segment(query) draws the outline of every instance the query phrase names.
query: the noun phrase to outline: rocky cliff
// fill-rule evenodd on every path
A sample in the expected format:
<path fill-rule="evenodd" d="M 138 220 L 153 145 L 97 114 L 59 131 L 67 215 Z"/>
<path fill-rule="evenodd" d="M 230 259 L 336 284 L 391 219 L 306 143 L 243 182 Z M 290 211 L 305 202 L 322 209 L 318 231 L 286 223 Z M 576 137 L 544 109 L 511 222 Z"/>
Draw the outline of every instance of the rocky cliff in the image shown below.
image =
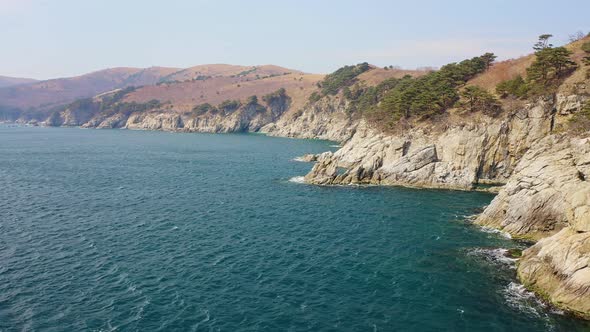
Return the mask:
<path fill-rule="evenodd" d="M 515 236 L 539 240 L 534 246 L 525 250 L 518 266 L 518 276 L 526 286 L 536 291 L 555 304 L 590 319 L 590 182 L 590 139 L 569 138 L 562 135 L 552 135 L 535 144 L 523 157 L 505 187 L 477 220 L 479 224 L 498 228 Z"/>
<path fill-rule="evenodd" d="M 260 105 L 257 101 L 229 109 L 219 109 L 215 108 L 201 113 L 189 112 L 176 112 L 160 108 L 144 111 L 123 111 L 109 110 L 92 112 L 85 110 L 69 108 L 61 112 L 53 112 L 42 124 L 50 126 L 80 126 L 86 128 L 123 128 L 137 130 L 154 130 L 221 133 L 236 132 L 257 132 L 264 126 L 278 120 L 289 108 L 291 101 L 290 97 L 283 95 L 278 95 Z"/>
<path fill-rule="evenodd" d="M 553 131 L 556 121 L 555 117 L 569 114 L 575 105 L 579 105 L 585 97 L 573 96 L 564 97 L 559 95 L 554 98 L 540 99 L 521 108 L 504 117 L 497 119 L 484 116 L 469 118 L 446 125 L 443 130 L 433 130 L 429 127 L 418 127 L 396 134 L 385 134 L 371 127 L 364 121 L 360 123 L 354 135 L 341 149 L 334 153 L 328 152 L 318 156 L 318 162 L 306 177 L 307 182 L 315 184 L 360 184 L 364 183 L 439 188 L 462 189 L 472 189 L 476 184 L 504 183 L 509 179 L 517 163 L 529 148 Z"/>
<path fill-rule="evenodd" d="M 354 133 L 359 122 L 356 115 L 349 112 L 349 102 L 340 95 L 335 96 L 328 96 L 313 104 L 308 103 L 305 107 L 279 119 L 279 120 L 262 127 L 260 131 L 269 135 L 274 136 L 331 140 L 341 142 L 348 141 Z"/>

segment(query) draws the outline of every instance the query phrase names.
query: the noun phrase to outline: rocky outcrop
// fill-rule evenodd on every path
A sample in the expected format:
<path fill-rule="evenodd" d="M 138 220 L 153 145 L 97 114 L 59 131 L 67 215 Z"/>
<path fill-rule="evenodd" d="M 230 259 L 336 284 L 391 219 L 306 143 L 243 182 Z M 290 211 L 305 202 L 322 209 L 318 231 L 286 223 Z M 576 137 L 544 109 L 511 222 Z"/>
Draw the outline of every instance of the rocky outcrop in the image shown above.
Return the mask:
<path fill-rule="evenodd" d="M 85 128 L 123 128 L 137 130 L 155 130 L 221 133 L 236 132 L 257 132 L 264 126 L 277 120 L 289 109 L 290 98 L 283 94 L 278 94 L 267 101 L 266 106 L 261 105 L 256 102 L 245 105 L 233 110 L 214 110 L 197 115 L 190 113 L 181 114 L 167 110 L 156 110 L 137 112 L 116 112 L 111 110 L 95 113 L 85 112 L 78 110 L 68 109 L 60 113 L 55 113 L 45 121 L 46 125 L 58 126 L 62 125 L 73 126 L 81 126 Z"/>
<path fill-rule="evenodd" d="M 318 155 L 312 154 L 305 154 L 307 155 L 302 155 L 304 156 L 294 158 L 294 161 L 305 162 L 316 162 L 318 158 Z"/>
<path fill-rule="evenodd" d="M 359 124 L 354 135 L 341 149 L 334 153 L 325 153 L 318 158 L 318 162 L 306 177 L 307 182 L 317 184 L 355 184 L 364 183 L 439 188 L 462 189 L 470 189 L 478 183 L 505 183 L 512 173 L 517 163 L 530 146 L 550 133 L 554 122 L 556 101 L 552 98 L 539 100 L 526 106 L 507 117 L 500 119 L 484 117 L 451 125 L 442 132 L 430 132 L 428 128 L 416 128 L 400 134 L 387 135 L 373 129 L 364 122 Z"/>
<path fill-rule="evenodd" d="M 303 109 L 287 114 L 276 121 L 261 128 L 260 132 L 273 136 L 331 140 L 341 142 L 349 140 L 354 133 L 359 122 L 357 117 L 349 111 L 349 102 L 341 96 L 339 95 L 325 97 L 315 103 L 306 105 Z"/>
<path fill-rule="evenodd" d="M 553 234 L 570 225 L 575 225 L 578 230 L 585 231 L 590 230 L 590 201 L 586 196 L 590 195 L 590 183 L 585 180 L 590 178 L 590 141 L 586 139 L 573 139 L 563 136 L 550 136 L 542 140 L 524 155 L 509 182 L 478 219 L 478 223 L 484 225 L 501 229 L 515 236 L 530 238 L 535 240 Z"/>
<path fill-rule="evenodd" d="M 476 223 L 497 228 L 519 237 L 540 240 L 530 248 L 524 251 L 518 266 L 518 276 L 524 284 L 557 305 L 590 319 L 590 181 L 590 139 L 574 139 L 564 136 L 549 136 L 538 143 L 525 154 L 506 186 L 479 217 Z"/>
<path fill-rule="evenodd" d="M 590 232 L 577 232 L 573 227 L 567 227 L 558 233 L 550 237 L 541 240 L 529 249 L 525 250 L 518 266 L 518 274 L 519 278 L 527 288 L 533 290 L 558 307 L 565 309 L 583 318 L 590 319 Z"/>
<path fill-rule="evenodd" d="M 180 115 L 176 114 L 161 113 L 149 112 L 151 113 L 133 114 L 126 120 L 125 127 L 129 129 L 142 130 L 153 130 L 176 131 L 182 130 L 184 127 L 184 121 Z"/>

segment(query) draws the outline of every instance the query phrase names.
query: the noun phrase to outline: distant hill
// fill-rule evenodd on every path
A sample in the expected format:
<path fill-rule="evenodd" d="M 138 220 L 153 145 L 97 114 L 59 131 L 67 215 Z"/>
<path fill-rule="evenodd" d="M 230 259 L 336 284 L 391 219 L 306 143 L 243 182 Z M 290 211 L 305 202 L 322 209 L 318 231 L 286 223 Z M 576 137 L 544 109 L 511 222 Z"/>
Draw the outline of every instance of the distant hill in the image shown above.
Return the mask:
<path fill-rule="evenodd" d="M 33 108 L 45 109 L 68 103 L 79 98 L 88 97 L 111 90 L 131 86 L 137 86 L 155 84 L 162 78 L 179 70 L 175 68 L 152 67 L 147 69 L 133 68 L 116 68 L 103 70 L 75 77 L 54 79 L 22 85 L 16 85 L 0 88 L 0 105 L 24 109 Z"/>
<path fill-rule="evenodd" d="M 291 98 L 291 105 L 290 110 L 294 112 L 303 107 L 308 101 L 311 94 L 317 90 L 317 85 L 325 76 L 321 74 L 310 74 L 299 71 L 272 65 L 253 66 L 249 67 L 221 65 L 204 65 L 189 68 L 178 72 L 167 78 L 167 83 L 143 87 L 132 92 L 125 97 L 125 101 L 132 102 L 144 103 L 154 99 L 164 102 L 170 103 L 172 110 L 179 112 L 190 111 L 194 106 L 207 103 L 213 105 L 217 105 L 226 100 L 235 100 L 244 101 L 251 96 L 264 96 L 283 87 Z M 400 78 L 406 75 L 421 76 L 425 71 L 413 71 L 397 69 L 388 70 L 374 67 L 369 71 L 359 76 L 359 81 L 369 85 L 375 85 L 388 78 Z"/>
<path fill-rule="evenodd" d="M 35 82 L 37 82 L 38 81 L 34 79 L 24 78 L 19 78 L 3 76 L 0 76 L 0 88 L 18 85 L 27 84 Z"/>
<path fill-rule="evenodd" d="M 221 64 L 207 64 L 183 69 L 162 67 L 138 68 L 115 68 L 103 70 L 76 77 L 55 79 L 22 85 L 0 88 L 0 112 L 2 118 L 15 119 L 26 113 L 25 119 L 43 121 L 56 110 L 77 100 L 93 97 L 102 98 L 117 95 L 117 99 L 124 103 L 135 103 L 145 105 L 155 100 L 164 105 L 159 110 L 168 113 L 184 114 L 203 104 L 219 105 L 225 101 L 245 102 L 251 96 L 262 97 L 283 88 L 290 99 L 289 113 L 294 113 L 303 108 L 308 102 L 312 93 L 316 92 L 325 75 L 319 74 L 311 74 L 274 65 L 245 66 Z M 400 78 L 406 75 L 420 76 L 427 72 L 396 69 L 383 69 L 371 65 L 371 69 L 358 77 L 359 82 L 368 86 L 373 86 L 388 78 Z M 132 86 L 135 89 L 124 89 Z"/>
<path fill-rule="evenodd" d="M 291 74 L 302 74 L 302 72 L 271 65 L 257 66 L 242 66 L 222 64 L 212 64 L 210 65 L 201 65 L 183 69 L 179 68 L 153 67 L 143 69 L 139 68 L 117 68 L 107 69 L 75 77 L 54 79 L 41 81 L 0 77 L 0 106 L 24 109 L 33 108 L 43 110 L 66 104 L 80 98 L 91 97 L 106 92 L 132 86 L 138 87 L 162 84 L 201 82 L 208 80 L 206 91 L 210 90 L 209 83 L 214 82 L 214 86 L 221 82 L 237 82 L 248 81 Z M 30 84 L 16 85 L 20 83 L 28 83 Z"/>

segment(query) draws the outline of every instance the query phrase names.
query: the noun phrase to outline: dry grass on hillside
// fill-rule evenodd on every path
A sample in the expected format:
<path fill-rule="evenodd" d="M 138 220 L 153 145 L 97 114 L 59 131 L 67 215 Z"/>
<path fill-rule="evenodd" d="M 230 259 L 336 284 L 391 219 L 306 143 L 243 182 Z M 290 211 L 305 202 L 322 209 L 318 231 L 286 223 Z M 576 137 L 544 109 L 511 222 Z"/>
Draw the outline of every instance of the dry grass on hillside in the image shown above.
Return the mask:
<path fill-rule="evenodd" d="M 426 70 L 414 70 L 394 69 L 390 69 L 386 70 L 382 68 L 374 68 L 358 76 L 359 80 L 366 83 L 368 86 L 372 86 L 376 85 L 385 80 L 391 78 L 401 78 L 407 75 L 418 77 L 426 74 L 430 71 Z"/>
<path fill-rule="evenodd" d="M 176 73 L 171 77 L 187 77 L 185 81 L 144 87 L 130 94 L 125 100 L 131 102 L 146 102 L 153 99 L 171 103 L 170 110 L 180 112 L 187 112 L 197 105 L 206 103 L 217 105 L 226 100 L 237 100 L 244 101 L 249 97 L 253 95 L 261 97 L 282 88 L 286 89 L 287 95 L 293 100 L 289 112 L 295 112 L 304 107 L 312 93 L 318 90 L 317 83 L 323 79 L 325 75 L 313 74 L 307 74 L 277 66 L 268 65 L 252 67 L 221 65 L 207 65 L 195 67 Z M 374 68 L 358 76 L 359 81 L 369 86 L 377 84 L 388 78 L 400 78 L 406 75 L 421 76 L 428 72 L 424 70 L 410 70 Z M 203 80 L 186 80 L 195 78 L 199 75 L 214 76 Z M 270 75 L 279 75 L 270 77 Z"/>
<path fill-rule="evenodd" d="M 495 88 L 500 82 L 514 78 L 519 75 L 526 78 L 526 69 L 535 61 L 535 54 L 531 54 L 520 58 L 503 61 L 493 64 L 489 70 L 469 81 L 467 85 L 477 85 L 491 92 L 495 92 Z M 586 37 L 578 41 L 569 44 L 564 46 L 573 52 L 571 57 L 575 62 L 579 64 L 579 68 L 566 80 L 560 89 L 560 91 L 570 90 L 580 82 L 585 80 L 585 69 L 581 62 L 585 54 L 580 48 L 584 42 L 590 41 L 590 37 Z"/>
<path fill-rule="evenodd" d="M 530 55 L 524 56 L 516 59 L 512 59 L 495 63 L 490 68 L 490 69 L 474 78 L 467 83 L 469 85 L 476 85 L 485 89 L 491 92 L 495 92 L 496 85 L 503 81 L 513 79 L 519 75 L 526 77 L 526 69 L 534 62 L 534 55 Z"/>
<path fill-rule="evenodd" d="M 240 77 L 218 77 L 200 80 L 143 87 L 130 94 L 125 101 L 146 102 L 155 99 L 165 102 L 171 102 L 172 108 L 176 111 L 185 112 L 191 110 L 194 106 L 205 103 L 217 105 L 226 100 L 238 100 L 245 101 L 248 97 L 255 95 L 260 97 L 273 92 L 281 88 L 285 88 L 288 96 L 292 98 L 292 109 L 297 109 L 302 107 L 316 88 L 316 83 L 323 79 L 323 75 L 303 74 L 290 74 L 257 79 Z"/>
<path fill-rule="evenodd" d="M 37 82 L 36 83 L 4 88 L 0 89 L 0 105 L 14 106 L 25 109 L 31 107 L 49 108 L 55 105 L 67 103 L 79 98 L 90 97 L 100 93 L 121 87 L 154 84 L 163 76 L 176 71 L 176 68 L 153 67 L 148 69 L 132 68 L 115 68 L 98 71 L 75 77 L 55 79 Z"/>
<path fill-rule="evenodd" d="M 588 74 L 590 71 L 590 66 L 584 65 L 582 61 L 583 57 L 587 54 L 580 47 L 586 42 L 590 42 L 590 35 L 580 40 L 565 46 L 573 52 L 572 58 L 579 66 L 575 72 L 565 80 L 558 90 L 559 93 L 570 94 L 590 94 L 590 86 L 588 83 Z"/>
<path fill-rule="evenodd" d="M 206 65 L 200 65 L 180 70 L 165 77 L 167 81 L 181 81 L 191 80 L 197 77 L 202 76 L 218 77 L 222 76 L 226 77 L 235 76 L 247 77 L 251 78 L 282 75 L 286 73 L 302 74 L 302 72 L 278 66 L 272 65 L 248 66 L 221 64 L 210 64 Z"/>

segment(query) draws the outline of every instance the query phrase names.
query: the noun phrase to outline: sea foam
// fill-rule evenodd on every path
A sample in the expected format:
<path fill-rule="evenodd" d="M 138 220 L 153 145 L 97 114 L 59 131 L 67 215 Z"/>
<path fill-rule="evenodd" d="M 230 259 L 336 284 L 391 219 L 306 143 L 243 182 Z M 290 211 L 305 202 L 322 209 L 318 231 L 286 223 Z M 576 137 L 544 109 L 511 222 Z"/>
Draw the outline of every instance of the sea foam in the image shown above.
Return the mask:
<path fill-rule="evenodd" d="M 491 263 L 504 265 L 509 267 L 512 269 L 516 269 L 516 263 L 517 259 L 508 256 L 508 249 L 502 248 L 477 248 L 470 251 L 468 255 L 480 257 Z"/>
<path fill-rule="evenodd" d="M 297 177 L 293 177 L 289 179 L 289 182 L 302 184 L 305 183 L 304 176 L 295 176 Z"/>

